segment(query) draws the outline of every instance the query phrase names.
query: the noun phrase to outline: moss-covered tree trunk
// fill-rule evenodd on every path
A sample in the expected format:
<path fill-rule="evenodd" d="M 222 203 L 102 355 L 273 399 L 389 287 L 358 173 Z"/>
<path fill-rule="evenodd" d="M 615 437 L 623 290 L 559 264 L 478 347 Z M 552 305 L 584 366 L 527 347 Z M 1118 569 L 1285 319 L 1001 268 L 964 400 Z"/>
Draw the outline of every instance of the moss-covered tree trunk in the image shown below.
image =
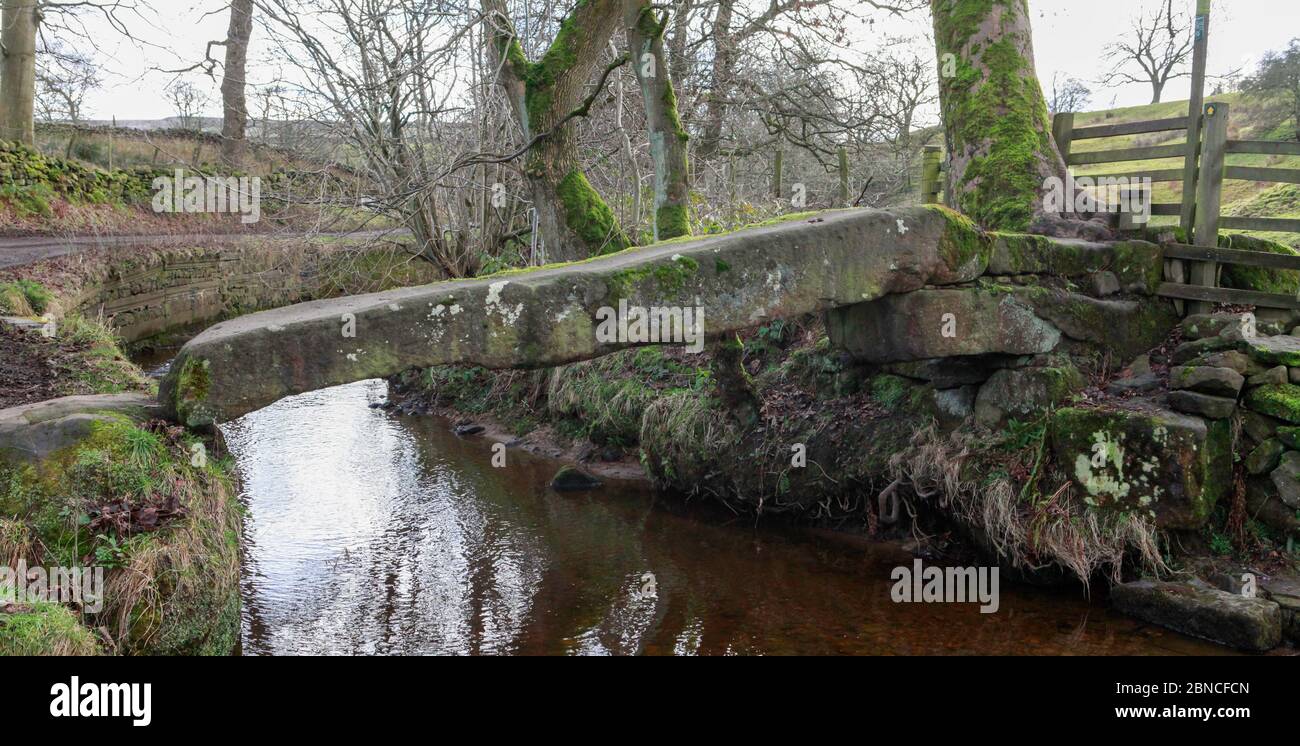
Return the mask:
<path fill-rule="evenodd" d="M 663 40 L 668 18 L 656 19 L 650 0 L 626 0 L 627 33 L 632 63 L 639 82 L 645 109 L 647 133 L 655 169 L 655 239 L 663 240 L 690 234 L 690 204 L 687 144 L 689 138 L 681 123 Z"/>
<path fill-rule="evenodd" d="M 930 0 L 938 59 L 942 116 L 949 167 L 945 177 L 949 204 L 989 229 L 1100 237 L 1110 233 L 1104 222 L 1092 222 L 1045 213 L 1044 196 L 1052 178 L 1065 180 L 1066 166 L 1053 140 L 1046 104 L 1035 70 L 1028 0 Z"/>
<path fill-rule="evenodd" d="M 589 84 L 594 83 L 604 48 L 623 18 L 622 0 L 581 0 L 563 20 L 555 39 L 538 63 L 527 59 L 500 0 L 482 0 L 494 48 L 502 62 L 500 80 L 526 142 L 536 141 L 524 157 L 524 170 L 548 261 L 567 261 L 623 249 L 631 244 L 608 205 L 587 180 L 577 156 L 570 114 L 585 114 Z"/>
<path fill-rule="evenodd" d="M 34 106 L 36 38 L 40 17 L 36 0 L 4 0 L 0 17 L 0 42 L 2 57 L 0 64 L 0 140 L 16 140 L 30 145 L 34 143 Z"/>

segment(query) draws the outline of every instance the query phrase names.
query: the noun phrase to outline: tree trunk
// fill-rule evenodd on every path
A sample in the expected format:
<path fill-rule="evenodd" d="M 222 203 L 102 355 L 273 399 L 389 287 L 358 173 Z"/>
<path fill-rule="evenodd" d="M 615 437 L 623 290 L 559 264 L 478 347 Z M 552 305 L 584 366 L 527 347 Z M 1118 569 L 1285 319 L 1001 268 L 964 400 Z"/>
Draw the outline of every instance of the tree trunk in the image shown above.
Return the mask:
<path fill-rule="evenodd" d="M 691 234 L 687 143 L 689 138 L 680 121 L 671 75 L 664 52 L 663 36 L 668 18 L 657 20 L 650 0 L 627 0 L 626 9 L 627 34 L 632 64 L 639 82 L 645 109 L 647 133 L 655 169 L 655 207 L 654 234 L 657 241 Z"/>
<path fill-rule="evenodd" d="M 221 89 L 223 104 L 222 157 L 228 167 L 240 167 L 246 159 L 248 148 L 246 136 L 247 119 L 246 88 L 246 70 L 247 52 L 252 24 L 253 0 L 232 0 L 225 50 L 225 61 Z"/>
<path fill-rule="evenodd" d="M 1153 93 L 1152 104 L 1157 104 L 1161 103 L 1164 84 L 1163 82 L 1156 80 L 1152 80 Z"/>
<path fill-rule="evenodd" d="M 940 71 L 950 53 L 956 57 L 956 74 L 940 77 L 941 108 L 949 166 L 946 176 L 949 204 L 989 229 L 1038 232 L 1099 237 L 1110 234 L 1105 226 L 1046 213 L 1044 198 L 1052 179 L 1064 180 L 1067 168 L 1051 136 L 1046 104 L 1035 72 L 1028 0 L 992 0 L 982 3 L 959 0 L 930 0 Z"/>
<path fill-rule="evenodd" d="M 540 136 L 525 156 L 524 174 L 537 216 L 546 256 L 551 261 L 570 261 L 626 248 L 630 243 L 611 210 L 583 173 L 572 142 L 573 127 L 563 119 L 583 107 L 588 85 L 599 66 L 601 51 L 622 20 L 622 0 L 581 0 L 562 22 L 556 38 L 538 63 L 527 61 L 501 0 L 481 0 L 490 28 L 488 36 L 502 65 L 500 81 L 527 143 Z"/>
<path fill-rule="evenodd" d="M 720 145 L 728 86 L 733 73 L 735 54 L 735 41 L 731 27 L 734 14 L 734 0 L 720 0 L 713 26 L 713 34 L 715 42 L 713 65 L 708 93 L 706 97 L 706 110 L 702 136 L 696 152 L 698 158 L 711 159 L 717 155 Z"/>
<path fill-rule="evenodd" d="M 36 39 L 40 16 L 37 7 L 37 0 L 4 0 L 0 23 L 3 27 L 0 37 L 0 44 L 3 48 L 3 61 L 0 67 L 0 139 L 19 141 L 29 145 L 34 144 L 34 107 Z"/>

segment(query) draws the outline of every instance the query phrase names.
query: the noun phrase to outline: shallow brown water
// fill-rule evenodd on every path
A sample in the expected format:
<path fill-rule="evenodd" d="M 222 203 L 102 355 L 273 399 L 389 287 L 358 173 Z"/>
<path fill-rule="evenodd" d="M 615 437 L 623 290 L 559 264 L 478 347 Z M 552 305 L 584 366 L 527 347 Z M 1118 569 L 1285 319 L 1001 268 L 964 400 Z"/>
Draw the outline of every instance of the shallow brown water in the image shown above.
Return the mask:
<path fill-rule="evenodd" d="M 504 470 L 491 467 L 489 442 L 453 436 L 442 419 L 401 417 L 366 406 L 385 399 L 385 384 L 373 381 L 293 397 L 226 426 L 227 440 L 239 463 L 247 502 L 243 640 L 244 654 L 1112 654 L 1220 653 L 1223 649 L 1122 617 L 1072 591 L 1027 590 L 1002 582 L 1000 611 L 982 616 L 975 604 L 895 604 L 890 597 L 890 570 L 912 560 L 892 547 L 766 523 L 760 526 L 634 486 L 609 486 L 590 493 L 556 494 L 546 486 L 558 465 L 511 450 Z M 655 593 L 643 593 L 652 574 Z"/>

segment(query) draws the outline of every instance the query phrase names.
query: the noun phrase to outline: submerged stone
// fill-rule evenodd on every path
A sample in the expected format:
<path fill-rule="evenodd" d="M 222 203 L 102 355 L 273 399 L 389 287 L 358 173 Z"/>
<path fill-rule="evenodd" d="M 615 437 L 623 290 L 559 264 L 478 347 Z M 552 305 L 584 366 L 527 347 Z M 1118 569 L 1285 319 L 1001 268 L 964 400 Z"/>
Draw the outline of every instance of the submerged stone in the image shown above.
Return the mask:
<path fill-rule="evenodd" d="M 575 467 L 569 466 L 564 466 L 556 473 L 551 482 L 550 487 L 557 491 L 581 491 L 595 489 L 603 485 L 599 479 Z"/>
<path fill-rule="evenodd" d="M 1111 592 L 1112 603 L 1123 613 L 1187 634 L 1244 650 L 1262 652 L 1276 647 L 1281 641 L 1281 616 L 1278 604 L 1261 598 L 1251 598 L 1210 587 L 1187 583 L 1141 580 L 1115 586 Z"/>

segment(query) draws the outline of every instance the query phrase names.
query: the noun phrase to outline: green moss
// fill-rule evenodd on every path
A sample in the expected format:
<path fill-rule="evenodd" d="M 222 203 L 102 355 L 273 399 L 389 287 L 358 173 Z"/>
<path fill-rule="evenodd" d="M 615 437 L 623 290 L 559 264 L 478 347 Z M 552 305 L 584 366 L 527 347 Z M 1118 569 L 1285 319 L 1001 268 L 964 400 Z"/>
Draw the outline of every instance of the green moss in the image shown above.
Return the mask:
<path fill-rule="evenodd" d="M 673 205 L 667 204 L 658 208 L 656 212 L 656 229 L 658 238 L 664 240 L 689 235 L 691 231 L 689 209 L 687 205 Z"/>
<path fill-rule="evenodd" d="M 229 654 L 234 648 L 239 627 L 238 559 L 241 516 L 226 462 L 214 458 L 192 462 L 198 440 L 177 431 L 145 428 L 123 415 L 100 414 L 84 438 L 34 465 L 0 467 L 0 515 L 13 516 L 30 536 L 25 553 L 31 563 L 76 567 L 92 556 L 96 565 L 106 568 L 104 610 L 85 621 L 86 627 L 106 627 L 122 652 L 130 654 Z M 91 517 L 109 504 L 122 504 L 132 510 L 174 504 L 180 511 L 156 530 L 118 534 L 111 526 L 90 530 Z"/>
<path fill-rule="evenodd" d="M 175 378 L 175 388 L 172 393 L 174 410 L 182 422 L 191 422 L 190 414 L 204 415 L 204 406 L 211 383 L 210 361 L 186 356 Z"/>
<path fill-rule="evenodd" d="M 1221 281 L 1224 287 L 1294 295 L 1300 292 L 1300 271 L 1227 264 L 1223 266 Z M 1219 240 L 1220 247 L 1294 256 L 1300 256 L 1300 252 L 1286 245 L 1260 238 L 1237 234 L 1221 234 Z"/>
<path fill-rule="evenodd" d="M 955 211 L 939 205 L 923 205 L 925 209 L 944 218 L 946 225 L 939 246 L 940 255 L 952 271 L 958 271 L 975 262 L 982 268 L 987 266 L 993 252 L 993 241 L 973 220 Z"/>
<path fill-rule="evenodd" d="M 21 279 L 11 282 L 0 284 L 0 314 L 7 314 L 25 316 L 44 314 L 53 298 L 52 293 L 40 283 L 27 279 Z"/>
<path fill-rule="evenodd" d="M 615 302 L 619 300 L 631 298 L 639 285 L 648 278 L 654 278 L 657 293 L 653 293 L 656 301 L 663 300 L 683 289 L 699 270 L 699 263 L 691 257 L 678 255 L 665 262 L 642 267 L 620 270 L 612 274 L 606 282 L 610 300 Z"/>
<path fill-rule="evenodd" d="M 19 613 L 0 613 L 0 657 L 9 656 L 94 656 L 100 653 L 95 633 L 80 623 L 76 615 L 70 609 L 54 603 L 38 602 L 27 605 L 29 609 Z"/>
<path fill-rule="evenodd" d="M 1300 386 L 1289 384 L 1275 384 L 1256 387 L 1248 392 L 1245 399 L 1246 406 L 1255 411 L 1295 424 L 1300 424 Z"/>
<path fill-rule="evenodd" d="M 579 170 L 572 170 L 557 185 L 556 192 L 565 213 L 566 223 L 593 254 L 608 254 L 629 248 L 631 242 L 619 226 L 612 211 Z"/>
<path fill-rule="evenodd" d="M 873 399 L 886 409 L 892 412 L 897 411 L 907 401 L 912 389 L 911 384 L 904 378 L 889 374 L 880 374 L 871 379 L 870 389 Z"/>

